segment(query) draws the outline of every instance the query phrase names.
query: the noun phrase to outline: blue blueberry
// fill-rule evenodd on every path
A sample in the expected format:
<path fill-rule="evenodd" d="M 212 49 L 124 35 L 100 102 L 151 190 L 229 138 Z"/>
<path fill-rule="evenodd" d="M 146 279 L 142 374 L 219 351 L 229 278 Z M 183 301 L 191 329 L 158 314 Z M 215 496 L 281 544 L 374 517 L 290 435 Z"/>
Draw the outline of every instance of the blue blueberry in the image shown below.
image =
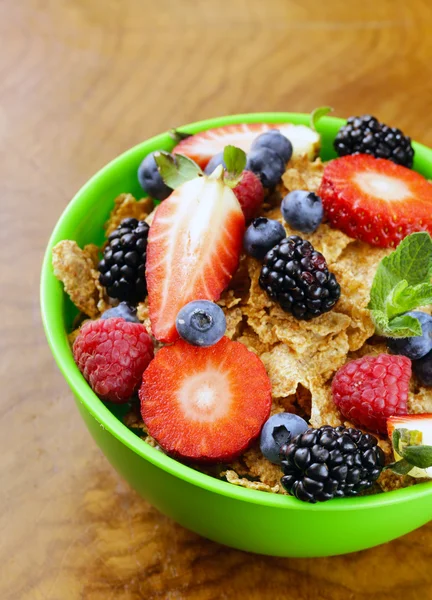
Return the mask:
<path fill-rule="evenodd" d="M 247 162 L 246 169 L 255 173 L 260 179 L 265 188 L 272 188 L 278 184 L 285 170 L 285 163 L 281 156 L 271 149 L 266 147 L 260 147 L 255 149 L 251 149 L 247 157 Z"/>
<path fill-rule="evenodd" d="M 138 179 L 141 186 L 146 193 L 153 198 L 161 201 L 167 198 L 172 193 L 172 189 L 165 184 L 159 172 L 154 156 L 154 152 L 146 156 L 138 168 Z"/>
<path fill-rule="evenodd" d="M 204 347 L 210 346 L 215 344 L 224 336 L 226 329 L 226 320 L 223 310 L 216 304 L 207 300 L 197 300 L 189 303 L 182 308 L 179 312 L 176 319 L 176 327 L 179 334 L 184 340 L 193 345 Z"/>
<path fill-rule="evenodd" d="M 280 464 L 280 450 L 283 445 L 289 443 L 296 436 L 302 433 L 308 429 L 308 425 L 304 419 L 292 413 L 278 413 L 269 418 L 262 428 L 260 439 L 260 448 L 263 455 L 270 461 L 276 464 Z"/>
<path fill-rule="evenodd" d="M 209 175 L 215 170 L 217 166 L 222 165 L 225 169 L 226 167 L 223 157 L 224 152 L 220 152 L 211 158 L 209 162 L 205 168 L 204 171 L 205 174 Z"/>
<path fill-rule="evenodd" d="M 387 338 L 387 348 L 394 354 L 398 354 L 406 356 L 412 360 L 417 360 L 422 358 L 428 354 L 432 349 L 432 317 L 424 312 L 418 311 L 404 313 L 416 318 L 420 321 L 422 328 L 422 335 L 406 338 Z"/>
<path fill-rule="evenodd" d="M 278 129 L 272 129 L 258 136 L 252 144 L 251 149 L 253 150 L 264 147 L 271 149 L 281 156 L 285 163 L 286 164 L 291 158 L 293 151 L 293 147 L 289 139 L 282 135 Z"/>
<path fill-rule="evenodd" d="M 420 384 L 427 387 L 432 387 L 432 351 L 425 356 L 419 360 L 413 361 L 412 365 L 413 367 L 413 371 L 417 378 Z"/>
<path fill-rule="evenodd" d="M 268 219 L 264 217 L 259 217 L 254 219 L 245 232 L 243 242 L 244 248 L 247 254 L 256 258 L 261 259 L 266 255 L 268 251 L 276 245 L 286 237 L 286 233 L 284 227 L 279 221 Z"/>
<path fill-rule="evenodd" d="M 323 218 L 324 212 L 321 198 L 312 192 L 300 190 L 294 190 L 287 194 L 283 199 L 281 205 L 281 211 L 284 218 L 288 225 L 294 229 L 306 233 L 311 233 L 315 231 L 321 223 Z"/>
<path fill-rule="evenodd" d="M 107 310 L 101 315 L 101 319 L 116 318 L 122 318 L 128 322 L 139 323 L 139 320 L 136 315 L 137 310 L 136 307 L 129 305 L 127 302 L 123 301 L 116 306 Z"/>

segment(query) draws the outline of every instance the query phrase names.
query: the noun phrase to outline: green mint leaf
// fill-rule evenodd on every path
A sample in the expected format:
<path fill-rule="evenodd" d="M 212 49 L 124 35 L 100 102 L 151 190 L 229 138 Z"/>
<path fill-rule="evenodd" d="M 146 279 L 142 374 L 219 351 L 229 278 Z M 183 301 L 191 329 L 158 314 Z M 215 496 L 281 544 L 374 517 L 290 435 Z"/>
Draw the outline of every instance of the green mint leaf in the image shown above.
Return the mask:
<path fill-rule="evenodd" d="M 165 184 L 173 189 L 177 188 L 184 183 L 201 175 L 202 175 L 202 171 L 198 165 L 191 159 L 181 154 L 175 154 L 174 156 L 166 152 L 162 152 L 155 153 L 154 157 L 160 173 Z"/>
<path fill-rule="evenodd" d="M 396 461 L 386 466 L 385 466 L 383 470 L 390 470 L 397 474 L 401 475 L 405 475 L 409 473 L 412 469 L 413 465 L 408 462 L 407 460 L 403 459 L 402 460 Z"/>
<path fill-rule="evenodd" d="M 393 432 L 392 439 L 392 444 L 395 451 L 398 452 L 399 448 L 400 439 L 401 439 L 402 430 L 400 429 L 395 428 Z"/>
<path fill-rule="evenodd" d="M 229 145 L 224 148 L 223 158 L 226 166 L 226 173 L 224 179 L 229 186 L 233 188 L 240 182 L 243 172 L 246 166 L 246 153 L 241 149 L 231 145 Z"/>
<path fill-rule="evenodd" d="M 192 136 L 194 134 L 192 134 L 178 130 L 179 129 L 171 128 L 168 133 L 171 138 L 172 139 L 177 143 Z"/>
<path fill-rule="evenodd" d="M 395 318 L 412 309 L 432 303 L 432 286 L 430 281 L 432 274 L 432 238 L 427 232 L 418 232 L 407 236 L 391 254 L 383 258 L 378 267 L 374 278 L 370 294 L 369 308 L 378 333 L 392 337 L 408 337 L 421 334 L 421 327 L 417 320 L 411 317 L 403 320 L 396 320 Z"/>
<path fill-rule="evenodd" d="M 432 467 L 432 446 L 424 445 L 414 445 L 412 446 L 405 446 L 400 453 L 406 461 L 407 461 L 413 466 L 423 469 L 427 468 Z"/>
<path fill-rule="evenodd" d="M 316 131 L 316 127 L 319 120 L 324 116 L 325 116 L 334 110 L 332 107 L 326 106 L 322 106 L 324 107 L 320 107 L 313 110 L 310 116 L 310 128 Z"/>

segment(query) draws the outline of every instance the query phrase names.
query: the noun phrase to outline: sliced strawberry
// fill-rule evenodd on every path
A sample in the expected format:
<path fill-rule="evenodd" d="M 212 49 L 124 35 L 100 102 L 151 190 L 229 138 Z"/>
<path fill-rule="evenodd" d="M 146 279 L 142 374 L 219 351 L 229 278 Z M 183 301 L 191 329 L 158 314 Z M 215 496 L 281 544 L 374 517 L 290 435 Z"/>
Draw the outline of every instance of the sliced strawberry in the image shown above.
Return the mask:
<path fill-rule="evenodd" d="M 242 244 L 245 222 L 241 207 L 232 190 L 214 172 L 210 177 L 199 177 L 185 183 L 178 188 L 158 207 L 150 229 L 147 248 L 146 273 L 150 318 L 153 335 L 160 341 L 167 343 L 175 341 L 179 337 L 175 327 L 175 320 L 178 312 L 188 302 L 199 299 L 216 300 L 227 286 L 238 265 Z"/>
<path fill-rule="evenodd" d="M 414 433 L 414 438 L 413 442 L 423 445 L 428 445 L 432 446 L 432 414 L 423 413 L 425 414 L 412 414 L 392 417 L 387 420 L 387 429 L 390 440 L 392 440 L 393 433 L 395 429 L 407 429 L 412 432 L 420 432 L 420 436 Z M 426 472 L 427 476 L 432 477 L 432 467 L 426 468 L 424 473 L 424 471 L 414 467 L 410 474 L 415 477 L 424 477 Z M 395 450 L 395 457 L 397 461 L 402 458 Z M 416 437 L 422 438 L 417 441 Z"/>
<path fill-rule="evenodd" d="M 308 155 L 311 159 L 317 154 L 320 142 L 319 134 L 306 126 L 287 123 L 277 124 L 255 123 L 235 124 L 204 131 L 184 139 L 173 149 L 172 153 L 184 154 L 192 159 L 204 169 L 213 156 L 223 151 L 226 145 L 232 145 L 240 148 L 246 152 L 250 150 L 251 144 L 257 136 L 271 129 L 277 129 L 290 140 L 293 146 L 293 156 Z"/>
<path fill-rule="evenodd" d="M 319 193 L 323 201 L 326 215 L 331 225 L 352 237 L 380 247 L 395 247 L 408 234 L 418 231 L 427 231 L 432 234 L 432 185 L 421 175 L 416 172 L 385 159 L 378 159 L 366 154 L 359 154 L 346 156 L 333 160 L 326 165 Z"/>
<path fill-rule="evenodd" d="M 139 394 L 141 402 L 141 414 L 150 434 L 168 454 L 188 461 L 205 462 L 229 462 L 245 450 L 260 433 L 262 426 L 269 416 L 271 405 L 271 385 L 262 361 L 242 344 L 223 337 L 216 345 L 206 348 L 192 346 L 182 340 L 160 350 L 145 372 Z"/>

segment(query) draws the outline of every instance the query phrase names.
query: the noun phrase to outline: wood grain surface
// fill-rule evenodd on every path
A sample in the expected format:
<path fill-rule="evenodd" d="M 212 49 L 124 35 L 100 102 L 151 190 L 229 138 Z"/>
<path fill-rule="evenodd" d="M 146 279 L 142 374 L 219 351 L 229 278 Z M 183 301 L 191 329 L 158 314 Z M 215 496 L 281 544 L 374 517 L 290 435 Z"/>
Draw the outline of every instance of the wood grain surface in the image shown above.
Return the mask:
<path fill-rule="evenodd" d="M 0 600 L 46 600 L 233 599 L 336 600 L 384 599 L 425 600 L 432 598 L 432 524 L 388 545 L 349 556 L 324 559 L 277 559 L 250 555 L 218 546 L 175 525 L 137 497 L 111 468 L 89 436 L 75 408 L 70 391 L 53 362 L 42 331 L 39 314 L 38 287 L 41 259 L 50 231 L 73 194 L 96 170 L 122 151 L 159 131 L 202 118 L 236 112 L 275 110 L 308 111 L 321 104 L 333 105 L 340 116 L 370 112 L 432 146 L 432 4 L 427 0 L 298 1 L 290 0 L 74 0 L 1 0 L 0 5 L 0 234 L 1 335 L 0 466 Z"/>

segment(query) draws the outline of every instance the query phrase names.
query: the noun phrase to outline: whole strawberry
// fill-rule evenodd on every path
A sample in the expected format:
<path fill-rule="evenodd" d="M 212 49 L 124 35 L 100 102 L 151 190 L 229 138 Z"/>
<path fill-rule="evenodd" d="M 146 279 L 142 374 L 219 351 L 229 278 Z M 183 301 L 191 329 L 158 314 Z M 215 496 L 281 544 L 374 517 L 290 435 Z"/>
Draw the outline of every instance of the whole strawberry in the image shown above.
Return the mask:
<path fill-rule="evenodd" d="M 368 356 L 349 362 L 339 369 L 334 377 L 332 384 L 332 391 L 334 402 L 344 417 L 358 425 L 374 432 L 386 433 L 387 429 L 386 423 L 388 418 L 395 415 L 402 415 L 407 413 L 407 403 L 411 370 L 411 362 L 406 356 L 394 356 L 387 354 L 381 354 L 377 356 Z"/>
<path fill-rule="evenodd" d="M 152 340 L 142 324 L 128 322 L 122 318 L 111 318 L 104 320 L 89 321 L 83 325 L 73 345 L 73 355 L 78 367 L 92 389 L 101 399 L 117 403 L 127 402 L 137 390 L 141 382 L 143 373 L 154 356 Z"/>
<path fill-rule="evenodd" d="M 264 188 L 258 176 L 251 171 L 244 170 L 242 174 L 240 182 L 232 189 L 240 204 L 245 217 L 246 222 L 248 222 L 254 218 L 264 199 Z"/>

